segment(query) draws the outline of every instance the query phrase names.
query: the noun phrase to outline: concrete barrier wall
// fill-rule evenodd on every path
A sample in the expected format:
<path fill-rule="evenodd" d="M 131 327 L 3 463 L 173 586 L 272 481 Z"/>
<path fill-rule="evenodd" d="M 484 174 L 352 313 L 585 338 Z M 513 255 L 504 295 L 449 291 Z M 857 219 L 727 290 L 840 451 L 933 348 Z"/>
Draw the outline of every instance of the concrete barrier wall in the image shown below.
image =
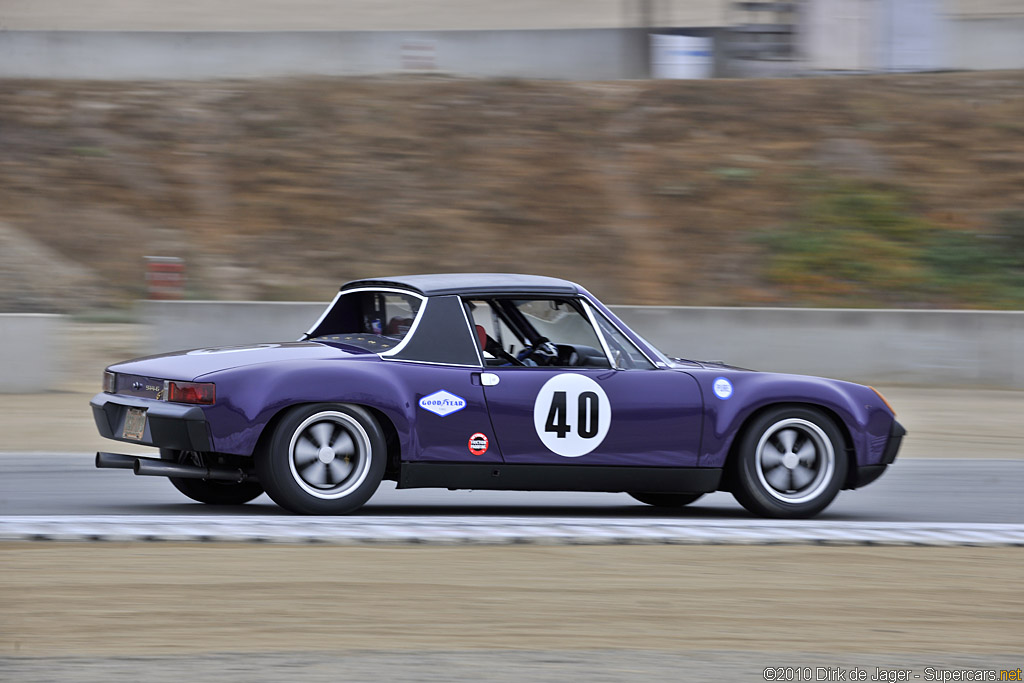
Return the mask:
<path fill-rule="evenodd" d="M 189 79 L 302 75 L 361 75 L 378 73 L 431 71 L 481 77 L 509 77 L 587 80 L 642 78 L 649 72 L 646 32 L 636 29 L 582 29 L 578 30 L 410 31 L 243 31 L 176 32 L 158 31 L 0 31 L 0 77 L 12 78 L 157 79 Z"/>
<path fill-rule="evenodd" d="M 756 369 L 827 376 L 865 383 L 952 386 L 960 385 L 1024 389 L 1024 312 L 837 309 L 721 308 L 614 306 L 614 310 L 624 321 L 669 355 L 701 360 L 723 360 L 731 364 Z"/>
<path fill-rule="evenodd" d="M 59 315 L 45 314 L 0 314 L 0 393 L 34 393 L 57 389 L 61 376 L 61 364 L 64 357 L 63 348 L 65 318 Z"/>
<path fill-rule="evenodd" d="M 668 355 L 703 360 L 719 360 L 754 369 L 820 375 L 867 383 L 963 386 L 1024 389 L 1024 312 L 663 307 L 613 306 L 614 312 Z M 218 345 L 297 339 L 324 311 L 324 303 L 146 302 L 144 311 L 153 333 L 149 349 L 153 352 Z"/>
<path fill-rule="evenodd" d="M 265 342 L 295 341 L 311 327 L 327 307 L 327 303 L 286 302 L 147 301 L 141 304 L 142 320 L 149 325 L 148 342 L 148 353 L 158 353 L 186 349 Z"/>

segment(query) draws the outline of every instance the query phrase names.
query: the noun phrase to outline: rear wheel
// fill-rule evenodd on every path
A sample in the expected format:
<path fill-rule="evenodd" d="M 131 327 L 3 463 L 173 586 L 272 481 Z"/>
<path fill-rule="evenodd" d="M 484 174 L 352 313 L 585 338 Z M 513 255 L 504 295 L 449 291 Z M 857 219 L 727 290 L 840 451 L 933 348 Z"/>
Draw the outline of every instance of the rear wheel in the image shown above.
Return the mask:
<path fill-rule="evenodd" d="M 246 503 L 261 495 L 264 491 L 262 486 L 255 482 L 244 482 L 240 483 L 169 477 L 171 484 L 182 493 L 193 500 L 211 505 L 238 505 Z M 160 459 L 178 463 L 209 467 L 210 463 L 203 460 L 211 456 L 191 451 L 160 449 Z"/>
<path fill-rule="evenodd" d="M 838 493 L 846 476 L 848 467 L 843 437 L 834 422 L 822 412 L 812 408 L 780 406 L 761 415 L 746 429 L 740 439 L 736 453 L 734 497 L 748 510 L 759 515 L 778 518 L 796 518 L 813 516 L 829 505 Z"/>
<path fill-rule="evenodd" d="M 703 496 L 703 493 L 629 493 L 633 498 L 641 502 L 655 507 L 672 508 L 680 508 L 694 502 Z"/>
<path fill-rule="evenodd" d="M 268 495 L 281 507 L 296 513 L 322 515 L 345 514 L 361 507 L 374 493 L 382 480 L 387 458 L 386 441 L 380 426 L 369 412 L 358 406 L 339 404 L 314 404 L 294 408 L 283 417 L 257 456 L 256 463 L 257 474 Z"/>

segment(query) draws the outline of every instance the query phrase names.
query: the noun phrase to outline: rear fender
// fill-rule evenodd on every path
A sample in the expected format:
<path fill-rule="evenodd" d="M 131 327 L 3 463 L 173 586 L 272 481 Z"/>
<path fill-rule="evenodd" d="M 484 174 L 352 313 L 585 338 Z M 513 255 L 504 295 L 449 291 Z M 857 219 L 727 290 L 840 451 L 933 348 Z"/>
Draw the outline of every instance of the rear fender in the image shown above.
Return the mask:
<path fill-rule="evenodd" d="M 391 422 L 403 452 L 416 452 L 415 436 L 411 421 L 411 393 L 389 362 L 347 362 L 343 367 L 330 361 L 312 362 L 297 361 L 238 368 L 204 376 L 204 381 L 213 381 L 217 386 L 217 404 L 204 409 L 214 447 L 217 452 L 252 455 L 261 436 L 276 417 L 293 406 L 311 403 L 344 403 L 365 406 L 383 415 Z"/>

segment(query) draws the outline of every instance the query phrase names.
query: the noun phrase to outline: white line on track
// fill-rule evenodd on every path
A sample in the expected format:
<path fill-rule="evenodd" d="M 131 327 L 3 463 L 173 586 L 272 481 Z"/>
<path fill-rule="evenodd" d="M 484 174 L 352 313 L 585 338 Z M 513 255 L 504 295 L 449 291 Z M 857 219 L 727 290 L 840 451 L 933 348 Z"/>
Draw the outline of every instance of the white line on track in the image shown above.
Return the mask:
<path fill-rule="evenodd" d="M 0 516 L 0 541 L 147 541 L 309 543 L 344 545 L 389 544 L 461 545 L 468 544 L 616 545 L 620 544 L 865 545 L 968 546 L 1024 546 L 1024 524 L 876 522 L 836 522 L 761 520 L 728 521 L 706 520 L 644 520 L 627 518 L 519 517 L 489 517 L 485 519 L 453 516 L 423 517 L 380 516 L 368 517 L 295 517 L 273 518 L 250 516 L 222 517 L 170 516 L 146 518 L 107 515 L 101 516 Z"/>

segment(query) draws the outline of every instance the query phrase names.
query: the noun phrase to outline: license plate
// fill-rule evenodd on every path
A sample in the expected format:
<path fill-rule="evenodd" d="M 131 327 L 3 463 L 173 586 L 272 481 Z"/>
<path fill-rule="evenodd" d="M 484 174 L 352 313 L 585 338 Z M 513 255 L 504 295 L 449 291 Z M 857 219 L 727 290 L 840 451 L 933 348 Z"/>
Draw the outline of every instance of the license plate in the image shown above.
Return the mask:
<path fill-rule="evenodd" d="M 146 409 L 132 408 L 128 408 L 126 415 L 122 434 L 123 438 L 135 440 L 141 440 L 145 431 L 146 419 Z"/>

